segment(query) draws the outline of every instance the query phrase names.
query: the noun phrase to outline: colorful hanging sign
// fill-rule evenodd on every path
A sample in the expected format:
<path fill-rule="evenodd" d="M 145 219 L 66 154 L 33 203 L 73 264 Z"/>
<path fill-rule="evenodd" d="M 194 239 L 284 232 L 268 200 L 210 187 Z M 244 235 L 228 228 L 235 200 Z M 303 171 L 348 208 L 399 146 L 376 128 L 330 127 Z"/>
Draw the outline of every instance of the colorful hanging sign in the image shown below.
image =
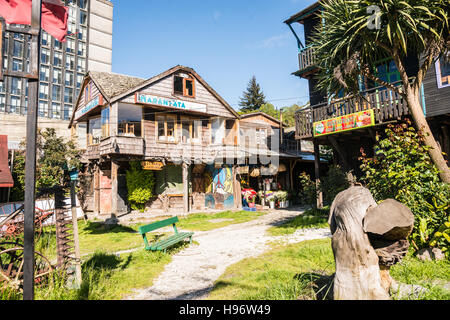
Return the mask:
<path fill-rule="evenodd" d="M 180 100 L 153 95 L 141 93 L 137 93 L 135 96 L 135 103 L 154 105 L 174 108 L 201 112 L 206 113 L 207 109 L 206 104 L 201 104 L 188 101 Z"/>
<path fill-rule="evenodd" d="M 314 122 L 313 127 L 313 131 L 314 137 L 322 136 L 330 134 L 352 130 L 371 126 L 375 125 L 374 110 L 370 109 L 359 112 L 346 115 L 317 122 Z"/>
<path fill-rule="evenodd" d="M 85 107 L 79 110 L 75 113 L 75 120 L 77 120 L 83 116 L 97 107 L 103 105 L 103 96 L 99 95 L 93 99 L 88 102 L 85 106 Z"/>
<path fill-rule="evenodd" d="M 163 170 L 164 165 L 162 162 L 158 161 L 142 161 L 141 164 L 143 170 L 156 170 L 160 171 Z"/>

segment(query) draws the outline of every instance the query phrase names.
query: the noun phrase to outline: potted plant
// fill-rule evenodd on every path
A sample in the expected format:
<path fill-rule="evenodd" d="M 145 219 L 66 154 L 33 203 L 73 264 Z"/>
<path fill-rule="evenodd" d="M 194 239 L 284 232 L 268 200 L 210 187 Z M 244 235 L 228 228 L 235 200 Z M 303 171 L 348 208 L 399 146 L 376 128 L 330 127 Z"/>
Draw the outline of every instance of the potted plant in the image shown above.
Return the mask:
<path fill-rule="evenodd" d="M 275 205 L 276 197 L 274 193 L 272 194 L 267 197 L 267 199 L 269 202 L 270 209 L 274 209 L 275 207 Z"/>
<path fill-rule="evenodd" d="M 285 191 L 281 191 L 281 190 L 276 193 L 277 200 L 278 199 L 280 202 L 280 208 L 285 208 L 287 207 L 286 203 L 287 197 L 287 192 Z"/>

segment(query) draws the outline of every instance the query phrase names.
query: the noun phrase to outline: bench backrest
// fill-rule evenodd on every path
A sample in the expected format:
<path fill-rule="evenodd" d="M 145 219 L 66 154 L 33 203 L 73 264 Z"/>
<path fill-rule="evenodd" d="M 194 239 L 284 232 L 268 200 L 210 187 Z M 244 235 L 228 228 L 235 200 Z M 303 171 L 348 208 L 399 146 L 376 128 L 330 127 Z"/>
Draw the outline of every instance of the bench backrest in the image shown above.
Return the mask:
<path fill-rule="evenodd" d="M 150 224 L 139 227 L 139 233 L 144 234 L 151 231 L 161 228 L 171 225 L 175 224 L 175 223 L 179 222 L 178 217 L 177 218 L 176 216 L 171 218 L 160 221 L 155 222 Z"/>

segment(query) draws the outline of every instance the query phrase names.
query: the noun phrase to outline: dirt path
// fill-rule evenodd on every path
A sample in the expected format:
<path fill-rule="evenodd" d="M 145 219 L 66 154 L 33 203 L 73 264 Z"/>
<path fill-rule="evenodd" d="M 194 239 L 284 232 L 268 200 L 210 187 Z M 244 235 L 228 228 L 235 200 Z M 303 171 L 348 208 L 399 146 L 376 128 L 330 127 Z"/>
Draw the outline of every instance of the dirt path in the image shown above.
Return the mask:
<path fill-rule="evenodd" d="M 193 245 L 173 256 L 172 261 L 154 282 L 152 287 L 140 290 L 136 290 L 136 294 L 125 299 L 128 300 L 152 300 L 181 299 L 185 300 L 194 299 L 205 299 L 212 288 L 214 283 L 224 272 L 228 266 L 248 257 L 254 257 L 270 249 L 268 242 L 280 240 L 289 243 L 294 243 L 313 239 L 324 238 L 331 235 L 328 228 L 299 230 L 294 234 L 287 236 L 270 236 L 265 231 L 270 227 L 283 222 L 299 214 L 305 210 L 277 210 L 269 213 L 256 220 L 240 224 L 236 224 L 214 230 L 194 233 L 194 239 L 200 245 Z"/>

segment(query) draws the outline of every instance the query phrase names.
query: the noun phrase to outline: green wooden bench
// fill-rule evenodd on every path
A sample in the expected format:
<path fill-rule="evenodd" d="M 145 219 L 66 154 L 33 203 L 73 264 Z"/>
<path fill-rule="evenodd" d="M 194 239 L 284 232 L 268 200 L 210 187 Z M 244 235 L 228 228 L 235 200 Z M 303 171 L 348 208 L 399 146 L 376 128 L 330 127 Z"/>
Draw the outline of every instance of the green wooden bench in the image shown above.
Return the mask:
<path fill-rule="evenodd" d="M 187 238 L 190 238 L 190 243 L 192 243 L 192 238 L 193 232 L 178 232 L 176 225 L 179 221 L 177 216 L 171 218 L 156 222 L 146 225 L 139 227 L 139 232 L 142 236 L 144 240 L 146 250 L 157 251 L 162 249 L 165 253 L 167 248 L 177 243 L 182 241 Z M 172 235 L 167 238 L 161 240 L 153 243 L 150 245 L 146 236 L 146 233 L 165 227 L 173 224 L 174 232 L 176 233 Z"/>

